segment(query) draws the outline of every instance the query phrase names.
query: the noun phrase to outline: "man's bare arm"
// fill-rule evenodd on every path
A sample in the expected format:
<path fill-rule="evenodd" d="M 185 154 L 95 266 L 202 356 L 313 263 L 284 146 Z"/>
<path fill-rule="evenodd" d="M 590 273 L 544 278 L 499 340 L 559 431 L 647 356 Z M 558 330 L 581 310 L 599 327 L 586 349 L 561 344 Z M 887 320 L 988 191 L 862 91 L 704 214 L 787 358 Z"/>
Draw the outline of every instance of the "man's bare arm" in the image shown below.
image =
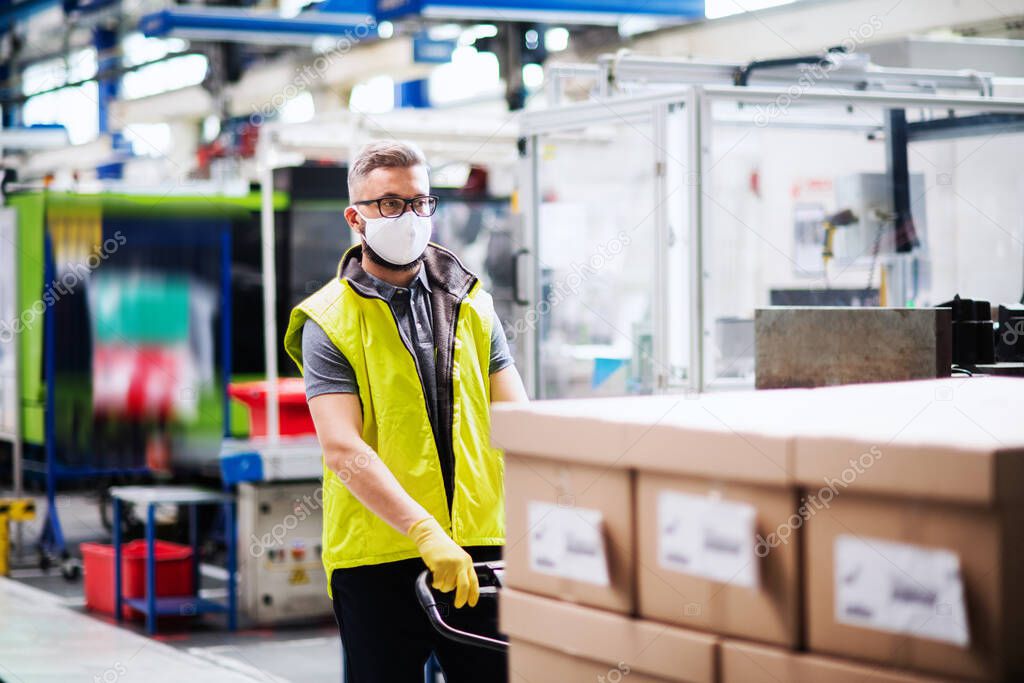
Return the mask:
<path fill-rule="evenodd" d="M 358 396 L 354 394 L 323 394 L 310 399 L 309 406 L 327 465 L 362 504 L 398 531 L 411 539 L 433 576 L 433 587 L 444 592 L 455 591 L 454 607 L 476 606 L 479 595 L 479 585 L 471 556 L 454 542 L 436 520 L 405 491 L 394 475 L 361 437 L 362 419 Z"/>
<path fill-rule="evenodd" d="M 490 375 L 490 397 L 491 403 L 506 402 L 525 402 L 529 400 L 519 373 L 514 365 L 510 365 Z"/>
<path fill-rule="evenodd" d="M 407 534 L 413 524 L 430 516 L 428 512 L 407 493 L 390 470 L 362 438 L 362 415 L 358 395 L 333 393 L 318 395 L 309 400 L 309 406 L 327 467 L 333 471 L 362 504 L 402 534 Z"/>

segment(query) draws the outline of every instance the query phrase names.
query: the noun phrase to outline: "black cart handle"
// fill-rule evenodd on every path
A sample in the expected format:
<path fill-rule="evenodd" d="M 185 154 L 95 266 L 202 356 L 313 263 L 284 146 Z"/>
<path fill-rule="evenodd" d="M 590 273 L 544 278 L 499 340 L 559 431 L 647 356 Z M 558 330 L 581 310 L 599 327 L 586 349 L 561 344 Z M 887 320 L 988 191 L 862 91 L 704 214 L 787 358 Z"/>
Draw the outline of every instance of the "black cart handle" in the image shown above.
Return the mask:
<path fill-rule="evenodd" d="M 431 572 L 425 569 L 418 577 L 416 583 L 416 595 L 434 628 L 450 640 L 464 644 L 504 652 L 509 648 L 507 639 L 489 637 L 455 628 L 445 621 L 430 585 Z M 497 599 L 504 567 L 504 562 L 483 562 L 474 564 L 480 583 L 480 599 Z"/>

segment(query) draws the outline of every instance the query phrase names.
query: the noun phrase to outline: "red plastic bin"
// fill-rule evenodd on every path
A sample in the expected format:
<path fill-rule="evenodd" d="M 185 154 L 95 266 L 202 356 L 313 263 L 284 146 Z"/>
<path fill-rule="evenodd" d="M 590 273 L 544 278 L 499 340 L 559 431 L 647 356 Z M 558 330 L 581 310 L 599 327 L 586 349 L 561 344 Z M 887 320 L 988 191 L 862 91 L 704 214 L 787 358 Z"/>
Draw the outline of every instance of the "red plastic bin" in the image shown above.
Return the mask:
<path fill-rule="evenodd" d="M 82 553 L 84 569 L 84 587 L 86 606 L 90 609 L 114 616 L 114 552 L 112 544 L 82 543 L 80 549 Z M 157 597 L 195 596 L 195 587 L 193 581 L 193 555 L 191 547 L 158 539 L 155 543 L 156 587 Z M 145 583 L 146 541 L 136 540 L 122 544 L 122 598 L 145 598 Z M 142 613 L 125 604 L 121 614 L 128 619 L 141 617 Z"/>
<path fill-rule="evenodd" d="M 278 378 L 279 431 L 281 435 L 302 435 L 315 434 L 315 427 L 306 400 L 304 382 L 302 378 Z M 255 381 L 229 384 L 228 391 L 230 396 L 243 402 L 248 406 L 250 414 L 250 437 L 267 436 L 267 418 L 266 409 L 267 381 Z"/>

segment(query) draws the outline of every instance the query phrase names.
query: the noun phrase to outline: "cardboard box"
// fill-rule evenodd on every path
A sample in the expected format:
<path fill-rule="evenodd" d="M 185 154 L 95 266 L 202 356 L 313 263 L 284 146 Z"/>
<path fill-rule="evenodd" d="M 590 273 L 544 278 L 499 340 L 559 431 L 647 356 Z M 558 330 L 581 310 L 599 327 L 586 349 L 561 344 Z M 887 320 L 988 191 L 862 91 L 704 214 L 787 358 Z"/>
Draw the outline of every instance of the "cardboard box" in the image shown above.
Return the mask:
<path fill-rule="evenodd" d="M 799 530 L 784 534 L 786 540 L 771 548 L 763 541 L 787 526 L 797 507 L 797 494 L 794 488 L 731 483 L 645 471 L 637 474 L 638 568 L 639 614 L 643 617 L 722 634 L 765 641 L 789 647 L 799 646 L 801 605 Z"/>
<path fill-rule="evenodd" d="M 836 658 L 798 653 L 777 648 L 736 641 L 723 641 L 720 646 L 720 674 L 719 683 L 953 683 L 953 679 L 929 677 L 894 669 L 866 665 Z"/>
<path fill-rule="evenodd" d="M 624 680 L 633 683 L 663 683 L 668 682 L 713 683 L 717 681 L 717 638 L 710 635 L 633 619 L 612 613 L 548 599 L 505 588 L 501 595 L 499 605 L 500 629 L 510 637 L 509 667 L 510 680 L 519 683 L 562 683 L 602 681 L 614 682 Z"/>
<path fill-rule="evenodd" d="M 625 662 L 599 661 L 569 654 L 523 640 L 515 639 L 509 642 L 508 667 L 510 683 L 532 683 L 613 682 L 628 681 L 628 683 L 668 683 L 671 679 L 646 675 L 632 670 Z"/>
<path fill-rule="evenodd" d="M 791 481 L 792 460 L 787 442 L 796 405 L 811 402 L 813 390 L 786 390 L 703 395 L 682 395 L 541 401 L 495 404 L 492 408 L 492 445 L 505 451 L 559 461 L 595 465 L 610 469 L 662 469 L 684 459 L 688 473 L 721 480 L 784 484 Z M 736 456 L 719 458 L 718 449 L 730 447 Z M 688 441 L 682 449 L 679 440 L 684 431 Z"/>
<path fill-rule="evenodd" d="M 765 506 L 757 528 L 774 529 L 796 510 L 791 481 L 792 440 L 779 435 L 778 426 L 783 416 L 766 394 L 748 392 L 739 398 L 705 397 L 695 400 L 680 396 L 539 402 L 494 407 L 492 441 L 506 451 L 507 584 L 512 587 L 596 607 L 631 613 L 635 609 L 634 578 L 637 574 L 630 470 L 683 473 L 693 478 L 691 490 L 705 496 L 725 490 L 746 495 Z M 793 541 L 754 568 L 766 577 L 765 589 L 729 586 L 727 576 L 714 581 L 658 569 L 657 542 L 642 558 L 645 576 L 639 577 L 649 615 L 666 621 L 793 645 L 798 639 L 797 544 Z M 567 511 L 581 513 L 568 518 L 600 515 L 609 575 L 608 586 L 578 578 L 563 568 L 546 568 L 537 562 L 539 516 L 530 509 L 540 503 L 553 511 L 545 523 Z M 750 530 L 748 549 L 756 547 L 756 534 Z M 656 510 L 649 524 L 657 526 Z"/>
<path fill-rule="evenodd" d="M 498 404 L 492 410 L 492 443 L 505 451 L 506 565 L 505 582 L 508 586 L 577 603 L 624 613 L 635 613 L 635 548 L 632 475 L 629 469 L 626 427 L 615 415 L 629 399 L 594 399 L 532 402 L 528 404 Z"/>
<path fill-rule="evenodd" d="M 507 586 L 586 605 L 627 613 L 635 610 L 635 559 L 632 480 L 630 471 L 505 453 L 506 512 L 505 582 Z"/>
<path fill-rule="evenodd" d="M 807 638 L 809 650 L 964 679 L 1017 680 L 1024 678 L 1024 512 L 1021 493 L 1024 482 L 1024 381 L 1002 378 L 974 378 L 819 390 L 817 433 L 796 437 L 796 476 L 807 494 L 820 502 L 804 524 Z"/>
<path fill-rule="evenodd" d="M 529 453 L 554 462 L 586 464 L 610 472 L 633 468 L 719 482 L 767 487 L 800 484 L 802 500 L 793 528 L 802 543 L 804 625 L 808 648 L 816 652 L 964 679 L 1024 681 L 1024 584 L 1017 577 L 1024 576 L 1024 461 L 1024 381 L 1005 378 L 966 378 L 707 396 L 547 402 L 494 410 L 494 443 L 512 453 Z M 520 539 L 526 530 L 510 518 L 519 494 L 514 478 L 509 484 L 510 531 L 516 523 Z M 523 558 L 513 549 L 509 565 L 514 577 Z M 560 597 L 560 590 L 547 585 L 547 593 Z M 873 597 L 886 596 L 885 604 L 872 604 Z M 607 521 L 617 514 L 606 508 Z"/>
<path fill-rule="evenodd" d="M 794 414 L 785 404 L 805 401 L 809 391 L 761 393 L 753 392 L 684 398 L 665 408 L 654 401 L 649 405 L 650 425 L 637 421 L 629 427 L 630 463 L 637 468 L 638 598 L 640 616 L 697 629 L 795 647 L 801 641 L 800 534 L 796 528 L 773 548 L 760 541 L 787 527 L 799 504 L 792 478 L 793 438 L 783 429 Z"/>

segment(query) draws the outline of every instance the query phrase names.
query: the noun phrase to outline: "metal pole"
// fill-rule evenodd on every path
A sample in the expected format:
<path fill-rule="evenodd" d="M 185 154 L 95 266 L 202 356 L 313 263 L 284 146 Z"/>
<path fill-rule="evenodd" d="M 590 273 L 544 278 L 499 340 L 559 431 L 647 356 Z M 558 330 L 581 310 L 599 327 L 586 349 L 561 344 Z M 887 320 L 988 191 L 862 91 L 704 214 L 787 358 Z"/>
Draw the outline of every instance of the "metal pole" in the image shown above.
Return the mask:
<path fill-rule="evenodd" d="M 522 109 L 525 104 L 526 92 L 522 78 L 524 29 L 521 25 L 511 22 L 505 25 L 506 39 L 503 54 L 504 58 L 500 65 L 506 81 L 506 91 L 505 95 L 508 109 L 514 111 Z"/>
<path fill-rule="evenodd" d="M 277 350 L 278 338 L 276 308 L 277 303 L 276 298 L 277 291 L 275 253 L 276 249 L 275 220 L 273 198 L 273 168 L 269 163 L 265 163 L 261 171 L 261 241 L 265 359 L 267 390 L 266 396 L 267 438 L 272 443 L 279 441 L 278 366 Z"/>
<path fill-rule="evenodd" d="M 122 135 L 120 131 L 112 129 L 110 118 L 110 108 L 118 96 L 120 87 L 120 76 L 114 75 L 97 79 L 97 117 L 99 134 L 111 134 L 112 144 L 116 147 Z M 118 32 L 109 28 L 95 27 L 93 31 L 93 43 L 98 55 L 97 68 L 99 73 L 106 73 L 111 69 L 117 67 Z M 104 163 L 96 168 L 97 176 L 101 178 L 119 179 L 123 177 L 123 162 Z"/>
<path fill-rule="evenodd" d="M 112 540 L 114 559 L 114 599 L 115 619 L 119 624 L 122 620 L 123 605 L 122 596 L 122 541 L 121 536 L 122 502 L 118 495 L 112 495 Z"/>
<path fill-rule="evenodd" d="M 21 393 L 19 356 L 17 349 L 21 339 L 16 338 L 12 346 L 12 353 L 15 363 L 15 369 L 13 382 L 15 393 L 15 413 L 14 428 L 12 436 L 13 484 L 15 498 L 21 498 L 24 493 L 23 470 L 22 421 L 22 400 Z M 19 523 L 18 528 L 18 542 L 20 547 L 21 537 L 21 527 Z"/>
<path fill-rule="evenodd" d="M 40 544 L 43 551 L 47 549 L 46 542 L 50 543 L 50 551 L 63 557 L 66 549 L 56 503 L 56 493 L 58 481 L 57 445 L 55 412 L 56 408 L 56 352 L 55 348 L 56 332 L 56 317 L 54 306 L 47 306 L 44 315 L 44 338 L 45 406 L 44 420 L 45 428 L 46 483 L 47 491 L 47 516 Z M 42 297 L 47 286 L 56 280 L 56 269 L 54 247 L 51 235 L 44 233 L 44 280 Z"/>
<path fill-rule="evenodd" d="M 540 202 L 539 187 L 539 141 L 537 136 L 532 135 L 525 138 L 526 146 L 526 154 L 525 158 L 527 182 L 522 189 L 520 206 L 524 220 L 522 238 L 524 247 L 527 251 L 527 277 L 524 283 L 528 305 L 536 312 L 540 310 L 539 306 L 543 292 L 541 277 L 539 246 L 539 206 Z M 532 398 L 543 398 L 540 359 L 540 341 L 541 331 L 546 323 L 537 313 L 536 324 L 528 328 L 523 341 L 523 356 L 526 361 L 524 381 L 528 391 L 532 390 Z M 529 308 L 521 312 L 525 317 L 529 312 Z"/>
<path fill-rule="evenodd" d="M 892 192 L 893 209 L 895 216 L 894 234 L 896 251 L 900 253 L 910 252 L 919 244 L 911 211 L 910 178 L 908 155 L 908 141 L 906 111 L 902 109 L 892 109 L 887 111 L 886 124 L 886 149 L 887 157 L 886 172 Z"/>
<path fill-rule="evenodd" d="M 664 393 L 670 382 L 669 339 L 669 263 L 670 241 L 666 201 L 668 196 L 667 181 L 667 125 L 668 105 L 660 104 L 652 107 L 652 125 L 654 142 L 655 206 L 654 223 L 655 237 L 653 242 L 654 254 L 651 331 L 652 335 L 652 393 Z"/>
<path fill-rule="evenodd" d="M 21 498 L 24 494 L 23 469 L 23 448 L 22 437 L 23 403 L 20 378 L 21 371 L 20 358 L 20 347 L 22 340 L 19 334 L 11 340 L 10 349 L 13 358 L 14 414 L 12 437 L 12 478 L 15 498 Z M 20 252 L 20 234 L 16 214 L 13 209 L 9 212 L 16 217 L 13 223 L 15 254 L 12 260 L 14 267 L 11 273 L 13 295 L 16 307 L 20 306 L 19 271 L 17 256 Z M 16 547 L 16 558 L 20 561 L 23 557 L 24 543 L 23 524 L 16 521 L 15 539 Z"/>
<path fill-rule="evenodd" d="M 702 195 L 704 191 L 703 153 L 706 100 L 702 87 L 694 87 L 686 97 L 689 123 L 688 164 L 692 180 L 688 183 L 690 226 L 690 334 L 689 384 L 691 391 L 699 393 L 705 389 L 705 361 L 704 357 L 705 311 L 703 222 L 704 218 Z"/>
<path fill-rule="evenodd" d="M 146 605 L 146 630 L 149 635 L 155 634 L 157 625 L 156 573 L 155 553 L 156 549 L 155 526 L 155 511 L 156 505 L 152 500 L 147 502 L 146 521 L 146 558 L 145 571 L 146 593 L 145 601 Z"/>
<path fill-rule="evenodd" d="M 226 529 L 228 588 L 227 604 L 228 612 L 227 618 L 229 631 L 235 631 L 237 627 L 237 586 L 236 582 L 237 562 L 237 546 L 236 537 L 237 531 L 236 512 L 236 502 L 233 498 L 225 504 L 226 518 Z"/>
<path fill-rule="evenodd" d="M 800 94 L 800 104 L 821 103 L 856 106 L 861 105 L 874 105 L 891 109 L 925 107 L 940 110 L 957 109 L 959 114 L 967 112 L 996 112 L 1019 113 L 1024 112 L 1024 98 L 993 98 L 973 96 L 944 96 L 864 91 L 810 91 Z M 772 102 L 787 90 L 780 88 L 772 88 L 756 86 L 739 87 L 733 86 L 704 86 L 705 95 L 714 99 L 731 100 L 749 103 L 760 102 Z"/>
<path fill-rule="evenodd" d="M 222 366 L 222 388 L 223 436 L 228 439 L 231 435 L 231 413 L 230 408 L 231 402 L 228 390 L 232 374 L 232 296 L 231 285 L 232 241 L 231 226 L 222 231 L 221 240 L 221 344 Z"/>
<path fill-rule="evenodd" d="M 195 504 L 180 506 L 188 509 L 189 519 L 189 541 L 192 552 L 192 568 L 193 592 L 197 598 L 200 592 L 200 560 L 198 530 L 198 524 L 197 519 L 199 506 Z"/>

